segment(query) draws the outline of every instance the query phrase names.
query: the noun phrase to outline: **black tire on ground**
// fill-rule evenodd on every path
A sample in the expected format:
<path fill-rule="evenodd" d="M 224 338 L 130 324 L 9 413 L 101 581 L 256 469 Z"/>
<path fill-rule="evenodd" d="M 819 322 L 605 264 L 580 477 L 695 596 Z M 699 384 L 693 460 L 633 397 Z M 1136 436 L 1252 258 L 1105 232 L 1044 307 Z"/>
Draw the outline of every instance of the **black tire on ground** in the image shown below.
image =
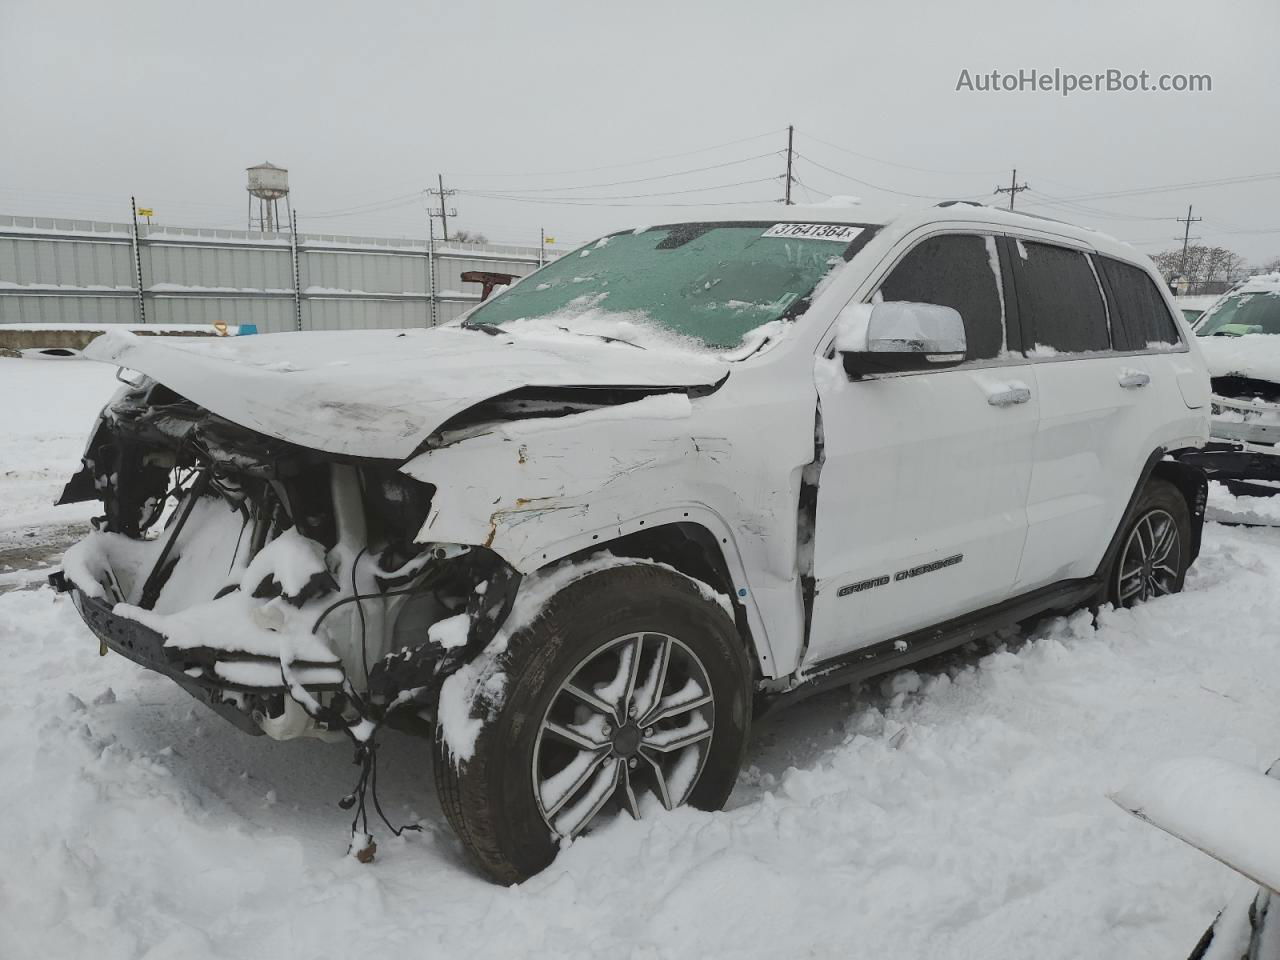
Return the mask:
<path fill-rule="evenodd" d="M 1134 513 L 1121 533 L 1120 547 L 1107 575 L 1105 596 L 1115 607 L 1129 607 L 1152 597 L 1182 591 L 1190 561 L 1191 537 L 1190 515 L 1185 498 L 1176 486 L 1161 478 L 1151 478 L 1140 494 Z M 1176 532 L 1176 541 L 1158 569 L 1153 570 L 1156 580 L 1151 589 L 1140 588 L 1133 594 L 1135 561 L 1144 544 L 1150 543 L 1153 531 L 1159 532 L 1167 526 L 1169 517 Z"/>
<path fill-rule="evenodd" d="M 688 804 L 707 811 L 722 808 L 734 787 L 746 748 L 750 724 L 752 669 L 745 646 L 731 618 L 718 603 L 705 597 L 693 581 L 668 569 L 639 561 L 586 575 L 568 585 L 547 603 L 535 619 L 513 636 L 499 668 L 507 675 L 502 704 L 482 727 L 471 759 L 457 763 L 439 736 L 435 752 L 435 782 L 444 813 L 473 860 L 487 876 L 503 885 L 523 881 L 546 867 L 557 854 L 557 841 L 539 809 L 532 765 L 543 717 L 564 682 L 587 657 L 634 633 L 658 633 L 680 640 L 701 662 L 714 699 L 713 731 L 701 772 L 688 797 Z M 487 716 L 491 708 L 478 702 L 472 715 Z"/>

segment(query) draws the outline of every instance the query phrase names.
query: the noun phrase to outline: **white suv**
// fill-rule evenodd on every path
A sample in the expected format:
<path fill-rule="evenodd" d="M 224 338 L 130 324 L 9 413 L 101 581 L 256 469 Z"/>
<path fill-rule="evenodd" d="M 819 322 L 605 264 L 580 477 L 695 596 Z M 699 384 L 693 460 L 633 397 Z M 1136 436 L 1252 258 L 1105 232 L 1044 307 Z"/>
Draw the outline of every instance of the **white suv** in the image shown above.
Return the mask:
<path fill-rule="evenodd" d="M 1169 457 L 1208 438 L 1209 379 L 1150 263 L 1123 244 L 1064 224 L 963 203 L 881 216 L 861 208 L 768 208 L 751 215 L 640 228 L 612 234 L 540 269 L 449 328 L 271 335 L 209 343 L 107 334 L 86 352 L 139 374 L 105 410 L 64 499 L 103 499 L 106 514 L 55 576 L 104 645 L 164 673 L 249 733 L 351 737 L 362 761 L 359 814 L 382 725 L 435 732 L 436 779 L 444 809 L 479 866 L 504 883 L 532 875 L 601 814 L 723 804 L 734 787 L 753 715 L 774 704 L 926 657 L 981 633 L 1047 612 L 1107 601 L 1123 605 L 1178 590 L 1198 550 L 1205 497 L 1203 472 Z"/>

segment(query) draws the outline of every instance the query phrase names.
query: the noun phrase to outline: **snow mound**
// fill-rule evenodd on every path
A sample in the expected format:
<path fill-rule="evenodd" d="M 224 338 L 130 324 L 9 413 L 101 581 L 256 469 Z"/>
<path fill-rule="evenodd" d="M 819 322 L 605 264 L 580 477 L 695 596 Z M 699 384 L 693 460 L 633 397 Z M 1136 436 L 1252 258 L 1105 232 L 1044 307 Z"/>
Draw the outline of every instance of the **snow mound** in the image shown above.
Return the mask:
<path fill-rule="evenodd" d="M 1248 882 L 1203 854 L 1123 814 L 1106 797 L 1152 764 L 1194 753 L 1261 769 L 1280 753 L 1274 717 L 1280 611 L 1280 532 L 1210 526 L 1186 593 L 1136 609 L 1048 621 L 1029 635 L 917 666 L 918 691 L 837 690 L 756 724 L 743 775 L 724 812 L 644 810 L 644 820 L 617 819 L 568 847 L 547 871 L 516 889 L 495 888 L 471 871 L 434 800 L 427 743 L 389 735 L 380 746 L 380 797 L 391 820 L 422 823 L 423 834 L 378 835 L 378 862 L 366 866 L 346 857 L 348 817 L 334 806 L 353 780 L 349 745 L 247 737 L 199 706 L 174 685 L 117 656 L 102 657 L 68 601 L 45 590 L 0 594 L 0 805 L 0 957 L 205 958 L 399 955 L 671 958 L 890 957 L 1064 960 L 1185 956 L 1219 909 Z M 116 702 L 93 702 L 109 686 Z"/>

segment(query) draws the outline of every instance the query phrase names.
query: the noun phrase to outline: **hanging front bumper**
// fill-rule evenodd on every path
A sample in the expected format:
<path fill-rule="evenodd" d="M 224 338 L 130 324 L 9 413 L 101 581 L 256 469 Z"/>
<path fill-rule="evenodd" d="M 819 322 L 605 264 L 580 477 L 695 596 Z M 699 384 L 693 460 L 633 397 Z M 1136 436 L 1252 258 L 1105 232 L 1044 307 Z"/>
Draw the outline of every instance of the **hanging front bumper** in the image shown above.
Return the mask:
<path fill-rule="evenodd" d="M 279 663 L 265 658 L 200 648 L 183 649 L 167 646 L 163 635 L 142 623 L 114 613 L 111 602 L 86 595 L 59 571 L 49 577 L 50 584 L 60 593 L 69 593 L 80 616 L 103 646 L 146 668 L 168 677 L 199 701 L 243 731 L 255 735 L 263 735 L 262 718 L 278 714 L 288 696 L 283 679 L 277 688 L 240 684 L 221 675 L 228 664 L 263 663 L 278 669 Z M 307 691 L 317 694 L 341 690 L 342 682 L 306 683 Z M 294 662 L 293 669 L 299 672 L 311 668 L 322 668 L 332 672 L 334 665 Z"/>

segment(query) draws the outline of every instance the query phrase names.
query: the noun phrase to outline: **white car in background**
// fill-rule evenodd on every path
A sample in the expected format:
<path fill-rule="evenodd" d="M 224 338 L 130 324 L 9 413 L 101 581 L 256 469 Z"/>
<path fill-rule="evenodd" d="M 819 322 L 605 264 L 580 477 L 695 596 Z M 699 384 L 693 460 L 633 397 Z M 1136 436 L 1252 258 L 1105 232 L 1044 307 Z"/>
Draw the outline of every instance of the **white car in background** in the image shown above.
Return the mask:
<path fill-rule="evenodd" d="M 1210 757 L 1186 757 L 1162 763 L 1111 797 L 1121 808 L 1216 859 L 1258 885 L 1224 906 L 1189 955 L 1189 960 L 1280 960 L 1280 912 L 1271 916 L 1271 897 L 1280 895 L 1280 787 L 1280 760 L 1264 773 L 1232 762 Z"/>
<path fill-rule="evenodd" d="M 102 644 L 167 675 L 243 729 L 276 737 L 349 736 L 364 764 L 356 795 L 363 811 L 377 730 L 390 723 L 436 735 L 436 782 L 445 811 L 480 868 L 502 883 L 528 878 L 602 815 L 678 806 L 721 807 L 734 787 L 754 714 L 773 705 L 910 663 L 1030 616 L 1108 601 L 1123 606 L 1179 590 L 1198 551 L 1206 488 L 1202 471 L 1171 458 L 1208 438 L 1209 379 L 1151 263 L 1131 248 L 1087 229 L 957 202 L 908 212 L 788 207 L 619 231 L 551 263 L 475 309 L 460 325 L 434 329 L 269 335 L 212 344 L 104 335 L 85 354 L 137 373 L 103 413 L 65 500 L 103 499 L 105 515 L 56 576 Z"/>
<path fill-rule="evenodd" d="M 1279 489 L 1249 481 L 1280 481 L 1280 369 L 1280 272 L 1251 277 L 1218 299 L 1193 327 L 1209 370 L 1213 395 L 1211 433 L 1214 444 L 1189 458 L 1205 467 L 1211 478 L 1223 480 L 1233 493 L 1272 495 Z"/>

